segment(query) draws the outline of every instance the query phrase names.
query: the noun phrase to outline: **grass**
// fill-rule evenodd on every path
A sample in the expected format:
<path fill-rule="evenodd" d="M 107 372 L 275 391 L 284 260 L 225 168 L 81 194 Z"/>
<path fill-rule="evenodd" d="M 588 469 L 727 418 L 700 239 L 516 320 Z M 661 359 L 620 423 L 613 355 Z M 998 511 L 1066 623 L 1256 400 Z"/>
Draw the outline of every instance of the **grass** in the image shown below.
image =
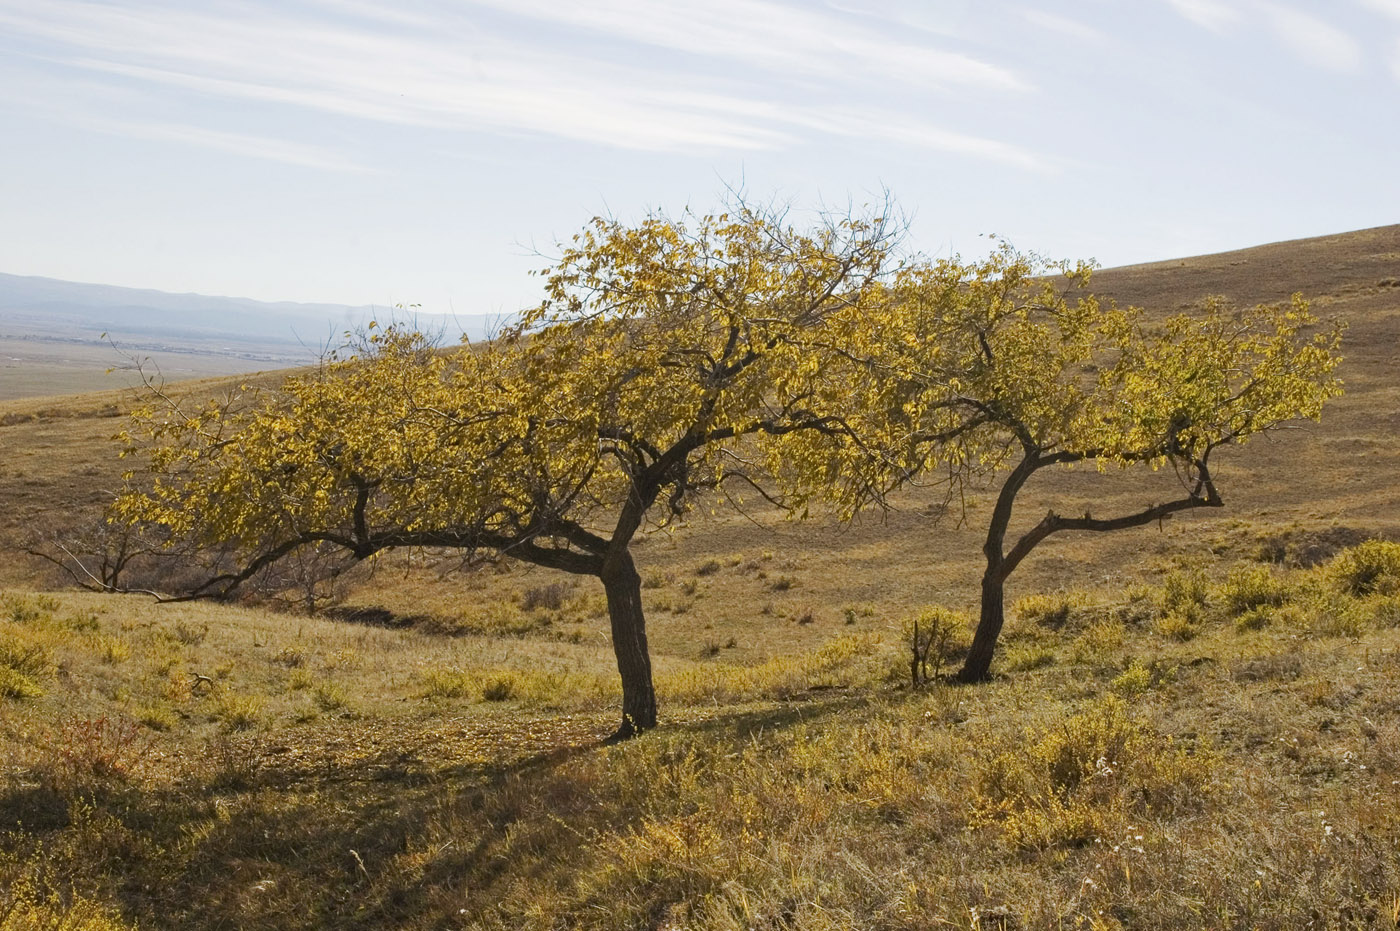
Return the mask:
<path fill-rule="evenodd" d="M 860 630 L 835 621 L 824 646 L 758 662 L 660 658 L 656 675 L 668 723 L 647 739 L 605 748 L 617 695 L 607 652 L 545 638 L 450 636 L 413 627 L 371 628 L 224 606 L 163 606 L 77 594 L 7 593 L 6 655 L 47 682 L 45 695 L 2 700 L 0 819 L 0 928 L 389 927 L 533 928 L 922 927 L 1218 927 L 1223 916 L 1245 927 L 1384 926 L 1400 886 L 1400 641 L 1388 593 L 1353 594 L 1334 563 L 1271 576 L 1286 598 L 1237 614 L 1240 574 L 1192 589 L 1198 629 L 1189 641 L 1161 634 L 1157 623 L 1182 609 L 1178 581 L 1141 589 L 1125 603 L 1074 590 L 1053 597 L 1075 607 L 1058 631 L 1034 610 L 1011 617 L 997 680 L 986 687 L 908 686 L 908 645 L 898 629 Z M 1344 636 L 1325 617 L 1337 610 L 1351 618 Z M 1258 610 L 1273 610 L 1268 625 L 1240 624 Z M 121 663 L 105 661 L 111 641 L 127 646 Z M 940 625 L 956 614 L 925 610 Z"/>
<path fill-rule="evenodd" d="M 1353 323 L 1343 373 L 1349 388 L 1322 423 L 1218 455 L 1225 517 L 1189 515 L 1151 531 L 1052 537 L 1016 573 L 993 682 L 973 689 L 946 685 L 974 617 L 986 499 L 971 496 L 967 526 L 930 523 L 941 501 L 912 491 L 891 511 L 841 528 L 821 519 L 791 524 L 760 508 L 645 537 L 637 547 L 664 726 L 641 741 L 606 747 L 619 697 L 602 592 L 595 583 L 499 564 L 463 573 L 433 554 L 396 554 L 345 577 L 346 601 L 333 616 L 305 617 L 250 606 L 170 605 L 49 590 L 63 581 L 20 553 L 27 532 L 88 519 L 122 470 L 107 441 L 131 399 L 124 393 L 0 403 L 0 586 L 0 931 L 36 928 L 764 928 L 1394 928 L 1400 913 L 1400 619 L 1393 542 L 1400 528 L 1397 356 L 1400 296 L 1373 281 L 1397 246 L 1359 235 L 1297 253 L 1262 252 L 1096 275 L 1096 285 L 1122 300 L 1173 309 L 1208 291 L 1260 301 L 1300 288 Z M 1080 470 L 1034 488 L 1064 513 L 1132 511 L 1177 492 L 1166 472 L 1149 481 Z M 924 611 L 929 645 L 928 682 L 910 687 L 910 621 Z"/>

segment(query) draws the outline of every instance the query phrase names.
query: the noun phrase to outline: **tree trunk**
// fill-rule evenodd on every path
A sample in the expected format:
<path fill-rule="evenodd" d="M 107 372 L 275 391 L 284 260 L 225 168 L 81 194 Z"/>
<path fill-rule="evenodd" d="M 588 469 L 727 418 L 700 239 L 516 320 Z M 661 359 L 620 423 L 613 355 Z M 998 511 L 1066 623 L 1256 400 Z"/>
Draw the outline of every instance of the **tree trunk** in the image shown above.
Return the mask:
<path fill-rule="evenodd" d="M 641 596 L 641 578 L 629 553 L 624 550 L 608 555 L 601 576 L 607 599 L 613 644 L 623 690 L 622 722 L 612 739 L 619 740 L 629 738 L 656 726 L 656 704 Z"/>
<path fill-rule="evenodd" d="M 968 683 L 985 681 L 990 678 L 990 668 L 996 644 L 1004 622 L 1004 575 L 989 567 L 983 579 L 980 617 L 968 655 L 957 677 L 959 681 Z"/>

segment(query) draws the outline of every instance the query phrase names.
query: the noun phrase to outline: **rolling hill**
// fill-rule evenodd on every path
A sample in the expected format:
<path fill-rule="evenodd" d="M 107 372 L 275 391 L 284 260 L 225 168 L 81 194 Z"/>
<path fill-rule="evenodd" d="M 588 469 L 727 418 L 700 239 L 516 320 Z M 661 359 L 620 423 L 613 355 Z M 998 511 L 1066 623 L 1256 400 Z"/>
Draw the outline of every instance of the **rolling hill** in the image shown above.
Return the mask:
<path fill-rule="evenodd" d="M 1129 532 L 1052 538 L 1016 573 L 996 681 L 983 686 L 909 685 L 905 622 L 919 610 L 967 610 L 975 601 L 985 500 L 974 500 L 963 524 L 918 490 L 850 525 L 721 512 L 637 545 L 663 721 L 657 732 L 618 747 L 598 743 L 613 727 L 617 692 L 602 594 L 586 581 L 502 563 L 469 570 L 426 554 L 397 554 L 346 578 L 339 606 L 316 616 L 279 603 L 169 605 L 73 591 L 24 549 L 36 531 L 89 525 L 123 469 L 110 440 L 134 400 L 131 391 L 0 401 L 0 860 L 0 931 L 28 928 L 765 928 L 1394 928 L 1400 925 L 1400 544 L 1400 522 L 1400 225 L 1097 272 L 1092 290 L 1163 316 L 1218 293 L 1248 304 L 1304 293 L 1319 315 L 1345 319 L 1345 391 L 1316 423 L 1299 424 L 1220 456 L 1215 476 L 1227 508 Z M 1015 523 L 1031 525 L 1045 509 L 1131 510 L 1172 493 L 1172 475 L 1063 472 L 1025 492 Z M 229 386 L 217 377 L 178 385 L 195 398 Z"/>

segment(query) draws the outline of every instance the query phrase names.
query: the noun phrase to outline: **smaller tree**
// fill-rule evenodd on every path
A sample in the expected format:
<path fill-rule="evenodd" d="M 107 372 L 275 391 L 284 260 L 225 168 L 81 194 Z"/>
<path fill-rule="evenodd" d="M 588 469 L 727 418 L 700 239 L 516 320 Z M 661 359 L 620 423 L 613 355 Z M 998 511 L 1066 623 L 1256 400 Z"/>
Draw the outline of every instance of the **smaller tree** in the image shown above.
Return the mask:
<path fill-rule="evenodd" d="M 911 265 L 896 279 L 877 313 L 854 311 L 825 331 L 827 364 L 847 370 L 830 383 L 843 385 L 853 412 L 851 435 L 859 439 L 800 436 L 785 441 L 789 457 L 810 464 L 784 473 L 801 483 L 821 471 L 809 463 L 824 457 L 835 480 L 815 490 L 834 497 L 847 515 L 906 481 L 937 482 L 954 496 L 979 476 L 1001 475 L 984 541 L 980 620 L 959 677 L 963 682 L 987 679 L 1004 618 L 1005 581 L 1040 542 L 1062 531 L 1110 531 L 1155 523 L 1183 510 L 1224 506 L 1209 464 L 1213 452 L 1298 418 L 1317 418 L 1325 400 L 1341 392 L 1336 366 L 1341 326 L 1310 334 L 1314 320 L 1300 296 L 1282 305 L 1237 309 L 1219 297 L 1207 300 L 1197 313 L 1173 316 L 1158 327 L 1149 325 L 1140 310 L 1103 303 L 1088 293 L 1090 268 L 1050 262 L 1003 246 L 984 262 L 965 265 L 953 260 Z M 1032 477 L 1043 470 L 1093 462 L 1099 469 L 1172 468 L 1180 484 L 1180 496 L 1124 514 L 1067 516 L 1053 510 L 1018 536 L 1008 538 L 1017 497 Z"/>

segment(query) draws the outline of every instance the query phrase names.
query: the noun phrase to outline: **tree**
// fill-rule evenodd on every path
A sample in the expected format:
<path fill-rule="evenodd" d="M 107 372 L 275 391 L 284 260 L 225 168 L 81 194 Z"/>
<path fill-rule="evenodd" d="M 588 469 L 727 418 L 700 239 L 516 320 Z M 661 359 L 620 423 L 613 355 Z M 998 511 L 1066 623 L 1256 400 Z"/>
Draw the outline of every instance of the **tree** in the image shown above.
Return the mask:
<path fill-rule="evenodd" d="M 1120 309 L 1089 295 L 1090 267 L 1048 262 L 1003 245 L 985 262 L 968 264 L 953 260 L 912 264 L 894 280 L 877 312 L 854 307 L 817 335 L 829 365 L 847 370 L 829 384 L 840 384 L 857 416 L 847 437 L 796 436 L 783 441 L 789 481 L 803 494 L 821 493 L 836 500 L 846 516 L 906 481 L 940 482 L 952 497 L 980 477 L 1001 474 L 985 540 L 979 624 L 959 677 L 963 682 L 987 679 L 1003 622 L 1005 581 L 1038 544 L 1059 531 L 1113 531 L 1158 522 L 1182 510 L 1224 506 L 1209 465 L 1213 451 L 1300 418 L 1318 418 L 1324 401 L 1341 392 L 1336 374 L 1341 327 L 1311 333 L 1314 321 L 1300 296 L 1285 304 L 1237 310 L 1221 298 L 1208 299 L 1195 314 L 1177 315 L 1152 328 L 1137 308 Z M 1091 462 L 1100 469 L 1173 468 L 1181 485 L 1179 497 L 1111 517 L 1047 515 L 1007 545 L 1016 497 L 1036 472 Z M 830 480 L 817 489 L 810 484 L 824 460 Z"/>
<path fill-rule="evenodd" d="M 832 313 L 860 306 L 879 292 L 895 248 L 894 228 L 882 215 L 823 220 L 810 230 L 797 230 L 780 215 L 740 205 L 727 215 L 649 218 L 634 226 L 596 218 L 544 272 L 546 298 L 505 339 L 453 352 L 436 351 L 421 335 L 398 329 L 374 332 L 354 351 L 258 396 L 228 398 L 191 412 L 161 404 L 141 418 L 148 488 L 127 493 L 119 506 L 124 520 L 159 523 L 177 539 L 195 537 L 206 547 L 231 549 L 238 562 L 211 575 L 185 597 L 224 596 L 273 564 L 306 547 L 330 547 L 354 563 L 399 546 L 494 552 L 541 566 L 598 578 L 604 587 L 623 695 L 618 738 L 655 726 L 656 709 L 640 584 L 630 545 L 639 532 L 682 516 L 698 495 L 737 481 L 759 487 L 761 468 L 747 454 L 744 437 L 842 431 L 841 418 L 812 405 L 824 373 L 792 333 L 818 330 Z"/>

